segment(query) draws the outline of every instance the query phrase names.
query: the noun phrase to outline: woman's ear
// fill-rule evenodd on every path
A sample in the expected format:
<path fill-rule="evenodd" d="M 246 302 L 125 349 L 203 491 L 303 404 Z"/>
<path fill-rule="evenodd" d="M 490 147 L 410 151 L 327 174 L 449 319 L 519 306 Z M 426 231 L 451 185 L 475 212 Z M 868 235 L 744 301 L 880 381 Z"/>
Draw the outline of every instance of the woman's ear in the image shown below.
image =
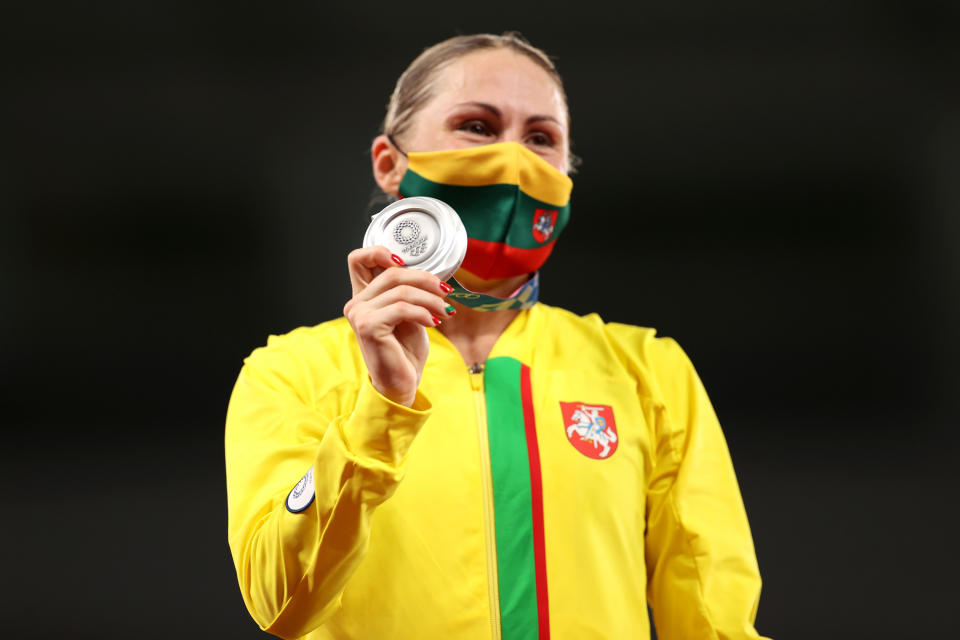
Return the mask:
<path fill-rule="evenodd" d="M 385 135 L 379 135 L 374 139 L 371 149 L 371 156 L 373 173 L 375 180 L 381 189 L 386 193 L 394 196 L 398 195 L 398 188 L 407 167 L 407 158 L 401 154 Z"/>

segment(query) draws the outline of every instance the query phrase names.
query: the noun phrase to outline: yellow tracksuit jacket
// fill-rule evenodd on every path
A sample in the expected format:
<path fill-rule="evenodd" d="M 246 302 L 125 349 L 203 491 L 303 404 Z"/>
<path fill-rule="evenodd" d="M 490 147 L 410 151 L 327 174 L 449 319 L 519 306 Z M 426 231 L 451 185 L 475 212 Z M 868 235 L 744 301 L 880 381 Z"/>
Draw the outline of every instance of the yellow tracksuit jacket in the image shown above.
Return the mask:
<path fill-rule="evenodd" d="M 373 390 L 351 329 L 344 318 L 274 337 L 246 359 L 229 404 L 225 441 L 229 516 L 228 537 L 244 601 L 254 619 L 265 630 L 282 637 L 391 639 L 482 638 L 628 639 L 649 637 L 648 602 L 661 640 L 754 638 L 760 580 L 748 523 L 724 438 L 703 386 L 683 351 L 671 339 L 655 338 L 653 330 L 611 323 L 540 304 L 520 313 L 497 342 L 482 372 L 471 372 L 446 337 L 430 329 L 430 353 L 413 408 L 392 403 Z"/>

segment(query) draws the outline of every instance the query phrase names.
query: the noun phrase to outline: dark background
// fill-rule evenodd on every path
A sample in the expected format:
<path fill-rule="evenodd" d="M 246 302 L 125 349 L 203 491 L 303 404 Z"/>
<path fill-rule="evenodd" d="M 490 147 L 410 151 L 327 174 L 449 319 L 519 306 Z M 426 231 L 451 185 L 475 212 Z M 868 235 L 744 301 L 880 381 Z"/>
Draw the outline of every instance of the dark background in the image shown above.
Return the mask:
<path fill-rule="evenodd" d="M 4 10 L 0 163 L 0 384 L 2 396 L 3 575 L 0 636 L 27 638 L 263 638 L 243 608 L 227 547 L 222 437 L 226 403 L 243 357 L 268 336 L 338 316 L 349 293 L 344 256 L 362 237 L 373 189 L 367 153 L 395 78 L 423 47 L 457 33 L 517 29 L 556 57 L 570 96 L 575 150 L 585 161 L 575 179 L 573 218 L 543 276 L 543 301 L 613 320 L 655 327 L 682 343 L 701 373 L 727 434 L 752 526 L 764 583 L 757 627 L 776 638 L 913 638 L 951 635 L 958 600 L 956 526 L 960 261 L 955 250 L 960 232 L 960 3 L 809 1 L 788 4 L 755 1 L 622 4 L 421 3 L 374 6 L 363 3 L 39 3 Z"/>

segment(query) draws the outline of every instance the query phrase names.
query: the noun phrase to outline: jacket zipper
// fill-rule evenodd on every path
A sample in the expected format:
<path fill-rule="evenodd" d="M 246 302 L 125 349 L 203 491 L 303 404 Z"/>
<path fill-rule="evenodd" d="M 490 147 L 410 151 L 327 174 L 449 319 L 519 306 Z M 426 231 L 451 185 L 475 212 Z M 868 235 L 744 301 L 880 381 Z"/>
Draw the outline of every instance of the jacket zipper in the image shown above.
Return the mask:
<path fill-rule="evenodd" d="M 486 408 L 483 381 L 482 365 L 476 364 L 469 369 L 471 385 L 473 392 L 477 420 L 481 466 L 481 480 L 483 487 L 483 499 L 485 538 L 487 561 L 491 632 L 493 640 L 501 640 L 501 629 L 495 529 L 493 500 L 492 477 Z"/>

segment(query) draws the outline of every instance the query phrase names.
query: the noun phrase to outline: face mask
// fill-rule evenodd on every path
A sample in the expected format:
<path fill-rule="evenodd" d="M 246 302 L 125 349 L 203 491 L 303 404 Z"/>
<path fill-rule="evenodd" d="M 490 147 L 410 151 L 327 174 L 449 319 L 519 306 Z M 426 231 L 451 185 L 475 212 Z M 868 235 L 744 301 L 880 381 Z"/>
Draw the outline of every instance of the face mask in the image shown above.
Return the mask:
<path fill-rule="evenodd" d="M 468 247 L 462 268 L 485 280 L 529 274 L 538 270 L 550 255 L 557 237 L 566 225 L 569 217 L 572 180 L 521 144 L 514 141 L 446 151 L 408 153 L 409 165 L 399 187 L 400 197 L 429 196 L 445 201 L 457 211 L 467 231 Z"/>

